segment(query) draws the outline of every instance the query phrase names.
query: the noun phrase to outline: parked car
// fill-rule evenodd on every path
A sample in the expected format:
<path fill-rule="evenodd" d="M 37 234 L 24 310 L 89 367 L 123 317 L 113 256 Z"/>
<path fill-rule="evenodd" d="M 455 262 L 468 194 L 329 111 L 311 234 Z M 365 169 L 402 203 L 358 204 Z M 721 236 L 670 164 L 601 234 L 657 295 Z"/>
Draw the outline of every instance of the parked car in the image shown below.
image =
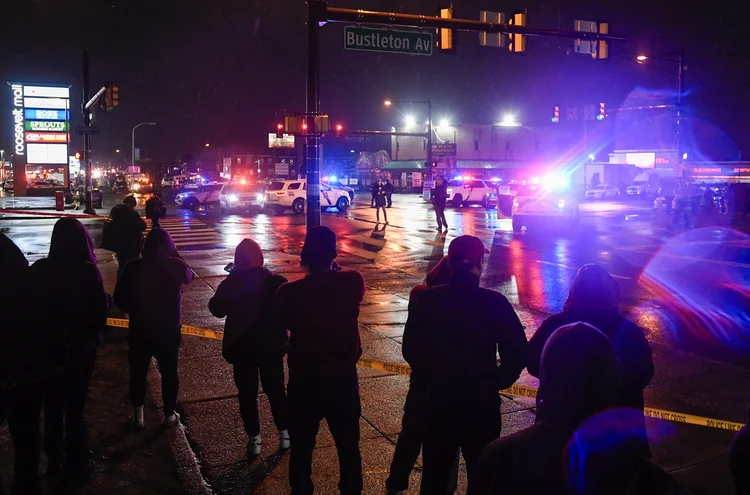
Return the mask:
<path fill-rule="evenodd" d="M 517 190 L 517 195 L 513 200 L 513 210 L 512 227 L 515 232 L 520 232 L 525 225 L 528 230 L 533 227 L 556 227 L 563 226 L 569 229 L 578 225 L 579 219 L 579 205 L 574 192 L 568 187 L 552 188 L 541 185 L 530 184 L 521 186 Z"/>
<path fill-rule="evenodd" d="M 305 213 L 306 203 L 306 180 L 301 179 L 299 180 L 275 181 L 271 182 L 265 192 L 265 207 L 271 208 L 278 214 L 283 213 L 286 209 L 291 208 L 294 213 L 301 214 Z M 336 208 L 340 211 L 346 211 L 350 205 L 349 195 L 345 190 L 334 189 L 327 185 L 321 183 L 320 190 L 320 195 L 321 209 Z"/>
<path fill-rule="evenodd" d="M 164 188 L 174 188 L 177 184 L 177 182 L 176 177 L 172 176 L 164 176 L 161 182 L 161 187 Z"/>
<path fill-rule="evenodd" d="M 354 200 L 354 189 L 351 187 L 343 185 L 340 181 L 332 181 L 330 182 L 324 179 L 321 182 L 322 185 L 326 185 L 334 189 L 346 191 L 349 196 L 350 204 L 353 204 Z"/>
<path fill-rule="evenodd" d="M 586 191 L 585 196 L 586 200 L 597 199 L 615 198 L 620 196 L 620 190 L 616 186 L 605 184 L 600 184 Z"/>
<path fill-rule="evenodd" d="M 127 194 L 129 191 L 128 183 L 125 177 L 119 174 L 115 179 L 112 188 L 112 192 L 116 194 Z"/>
<path fill-rule="evenodd" d="M 224 185 L 221 191 L 219 199 L 220 211 L 226 214 L 230 214 L 235 211 L 240 210 L 248 211 L 252 207 L 258 207 L 263 208 L 265 200 L 265 196 L 261 187 L 257 185 L 253 184 L 237 182 L 233 182 Z"/>
<path fill-rule="evenodd" d="M 176 195 L 175 200 L 175 205 L 180 208 L 187 209 L 194 211 L 201 207 L 205 207 L 214 204 L 218 204 L 223 186 L 223 184 L 208 184 L 210 185 L 201 186 L 196 189 L 185 191 Z"/>
<path fill-rule="evenodd" d="M 491 181 L 475 180 L 452 180 L 448 182 L 447 189 L 447 194 L 448 200 L 453 206 L 457 208 L 471 204 L 480 204 L 486 207 L 490 207 L 496 205 L 496 187 Z"/>
<path fill-rule="evenodd" d="M 14 191 L 14 183 L 13 179 L 8 179 L 4 181 L 3 186 L 3 190 L 7 192 L 10 191 Z"/>

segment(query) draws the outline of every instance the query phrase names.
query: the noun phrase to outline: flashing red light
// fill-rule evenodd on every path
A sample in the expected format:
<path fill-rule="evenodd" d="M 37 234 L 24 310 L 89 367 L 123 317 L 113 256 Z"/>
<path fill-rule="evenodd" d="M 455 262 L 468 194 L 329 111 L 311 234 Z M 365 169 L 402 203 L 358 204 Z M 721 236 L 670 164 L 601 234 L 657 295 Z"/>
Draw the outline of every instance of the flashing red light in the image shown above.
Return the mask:
<path fill-rule="evenodd" d="M 340 124 L 339 124 L 336 126 L 336 130 L 339 131 L 343 130 L 343 126 Z"/>
<path fill-rule="evenodd" d="M 303 123 L 302 126 L 302 130 L 305 131 L 309 128 L 308 127 L 307 123 Z"/>

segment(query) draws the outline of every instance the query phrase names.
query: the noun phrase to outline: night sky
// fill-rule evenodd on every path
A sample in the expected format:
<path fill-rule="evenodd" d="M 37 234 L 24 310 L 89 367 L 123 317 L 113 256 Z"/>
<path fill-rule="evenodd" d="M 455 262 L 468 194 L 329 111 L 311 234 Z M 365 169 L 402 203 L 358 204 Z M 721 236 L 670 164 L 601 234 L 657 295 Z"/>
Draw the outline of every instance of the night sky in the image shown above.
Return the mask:
<path fill-rule="evenodd" d="M 120 85 L 120 107 L 113 112 L 97 115 L 95 124 L 102 132 L 92 140 L 95 160 L 114 155 L 116 147 L 129 156 L 131 129 L 138 122 L 153 121 L 159 126 L 139 128 L 136 143 L 144 156 L 160 161 L 176 160 L 202 150 L 207 141 L 212 147 L 246 145 L 263 152 L 268 133 L 286 112 L 304 111 L 305 67 L 305 3 L 301 0 L 144 1 L 140 0 L 11 0 L 4 2 L 0 38 L 0 79 L 7 81 L 72 84 L 72 126 L 80 124 L 81 76 L 81 50 L 90 49 L 92 87 L 111 80 Z M 499 120 L 505 112 L 516 113 L 523 124 L 549 123 L 553 105 L 571 106 L 603 102 L 615 109 L 641 88 L 669 93 L 676 91 L 676 64 L 658 63 L 652 69 L 632 62 L 636 52 L 663 54 L 685 46 L 687 67 L 685 82 L 691 113 L 718 126 L 750 157 L 747 136 L 750 129 L 750 70 L 746 62 L 749 37 L 740 4 L 651 0 L 612 1 L 456 0 L 454 16 L 477 20 L 479 10 L 509 11 L 528 8 L 529 26 L 572 30 L 574 19 L 610 21 L 610 33 L 628 36 L 629 42 L 612 45 L 613 57 L 605 62 L 571 52 L 572 40 L 530 38 L 525 54 L 511 54 L 505 49 L 479 48 L 477 33 L 459 32 L 456 53 L 417 57 L 343 51 L 343 25 L 329 24 L 322 29 L 321 110 L 350 129 L 386 129 L 401 122 L 398 111 L 383 108 L 382 99 L 433 99 L 435 121 L 447 116 L 454 122 L 490 123 Z M 435 14 L 435 0 L 334 0 L 331 6 L 415 13 Z M 10 88 L 0 96 L 0 148 L 11 149 Z M 74 136 L 74 149 L 82 138 Z"/>

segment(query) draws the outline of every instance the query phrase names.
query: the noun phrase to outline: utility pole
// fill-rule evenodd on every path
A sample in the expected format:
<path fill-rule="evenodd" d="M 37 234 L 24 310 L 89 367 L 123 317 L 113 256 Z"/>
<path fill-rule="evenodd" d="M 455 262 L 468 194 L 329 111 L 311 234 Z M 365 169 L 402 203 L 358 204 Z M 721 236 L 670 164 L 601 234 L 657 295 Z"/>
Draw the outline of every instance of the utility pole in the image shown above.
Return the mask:
<path fill-rule="evenodd" d="M 316 0 L 307 0 L 308 65 L 307 70 L 306 105 L 306 118 L 308 122 L 314 122 L 315 118 L 319 113 L 318 80 L 319 52 L 318 38 L 319 21 L 326 20 L 320 16 L 320 3 Z M 306 220 L 307 230 L 320 225 L 321 214 L 320 205 L 320 135 L 313 124 L 311 130 L 308 123 L 308 129 L 305 135 L 305 152 L 304 156 L 305 162 L 307 185 L 307 213 Z"/>
<path fill-rule="evenodd" d="M 427 166 L 430 171 L 430 177 L 433 181 L 435 176 L 435 171 L 432 165 L 433 158 L 432 155 L 432 137 L 433 133 L 432 112 L 432 106 L 431 101 L 428 97 L 427 102 L 428 110 L 427 143 L 427 151 L 426 155 L 427 161 Z"/>
<path fill-rule="evenodd" d="M 87 132 L 83 134 L 84 140 L 84 145 L 83 154 L 85 169 L 84 191 L 85 201 L 85 206 L 84 213 L 89 214 L 97 214 L 93 207 L 92 198 L 93 183 L 92 176 L 90 150 L 91 144 L 91 134 Z M 83 54 L 83 116 L 83 126 L 89 128 L 91 124 L 91 111 L 85 106 L 89 99 L 89 58 L 88 51 L 84 49 Z"/>
<path fill-rule="evenodd" d="M 676 143 L 678 164 L 683 161 L 683 156 L 681 144 L 682 138 L 681 134 L 682 118 L 682 102 L 684 67 L 684 47 L 681 47 L 678 54 L 678 70 L 677 75 L 678 83 L 677 106 L 677 118 Z"/>

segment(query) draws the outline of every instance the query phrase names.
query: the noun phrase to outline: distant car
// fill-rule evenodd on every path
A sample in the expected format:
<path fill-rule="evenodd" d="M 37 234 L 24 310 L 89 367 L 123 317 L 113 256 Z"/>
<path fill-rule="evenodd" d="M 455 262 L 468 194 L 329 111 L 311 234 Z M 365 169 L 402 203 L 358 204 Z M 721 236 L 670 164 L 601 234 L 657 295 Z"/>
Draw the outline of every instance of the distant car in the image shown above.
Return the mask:
<path fill-rule="evenodd" d="M 13 179 L 7 179 L 3 184 L 3 190 L 7 192 L 10 191 L 14 191 L 14 183 Z"/>
<path fill-rule="evenodd" d="M 617 187 L 610 185 L 604 184 L 600 184 L 585 192 L 585 197 L 587 200 L 592 199 L 602 199 L 620 197 L 620 191 Z"/>
<path fill-rule="evenodd" d="M 177 185 L 177 181 L 175 177 L 173 176 L 164 176 L 161 182 L 161 187 L 164 188 L 173 188 Z"/>
<path fill-rule="evenodd" d="M 299 214 L 304 214 L 306 207 L 306 180 L 302 179 L 300 180 L 272 181 L 265 192 L 265 207 L 273 209 L 276 213 L 280 214 L 284 212 L 287 208 L 291 208 L 294 213 Z M 350 205 L 350 199 L 348 194 L 345 190 L 334 189 L 327 185 L 321 183 L 320 190 L 320 197 L 321 209 L 332 208 L 336 208 L 340 211 L 346 211 Z"/>
<path fill-rule="evenodd" d="M 574 194 L 567 188 L 561 188 L 546 187 L 542 185 L 531 184 L 518 187 L 516 196 L 513 200 L 513 208 L 512 227 L 515 232 L 520 232 L 524 226 L 528 228 L 546 223 L 551 226 L 562 226 L 566 228 L 572 228 L 578 225 L 579 219 L 579 205 Z"/>
<path fill-rule="evenodd" d="M 212 204 L 219 203 L 223 184 L 211 184 L 209 185 L 201 186 L 195 190 L 191 190 L 180 193 L 175 197 L 175 205 L 180 208 L 187 209 L 194 211 L 203 206 L 207 206 Z"/>
<path fill-rule="evenodd" d="M 480 204 L 486 207 L 494 206 L 496 202 L 496 191 L 495 186 L 491 181 L 477 180 L 453 180 L 448 182 L 447 189 L 447 194 L 448 200 L 455 208 L 471 204 Z"/>
<path fill-rule="evenodd" d="M 234 211 L 241 210 L 247 211 L 252 207 L 258 207 L 263 208 L 265 200 L 265 196 L 261 187 L 253 184 L 244 184 L 235 182 L 224 185 L 221 191 L 219 199 L 220 211 L 226 214 L 230 214 Z"/>
<path fill-rule="evenodd" d="M 326 185 L 334 189 L 346 191 L 349 196 L 350 200 L 350 204 L 353 204 L 354 200 L 354 194 L 355 192 L 353 188 L 348 186 L 343 185 L 341 182 L 337 181 L 331 182 L 323 180 L 321 183 L 322 185 Z"/>

